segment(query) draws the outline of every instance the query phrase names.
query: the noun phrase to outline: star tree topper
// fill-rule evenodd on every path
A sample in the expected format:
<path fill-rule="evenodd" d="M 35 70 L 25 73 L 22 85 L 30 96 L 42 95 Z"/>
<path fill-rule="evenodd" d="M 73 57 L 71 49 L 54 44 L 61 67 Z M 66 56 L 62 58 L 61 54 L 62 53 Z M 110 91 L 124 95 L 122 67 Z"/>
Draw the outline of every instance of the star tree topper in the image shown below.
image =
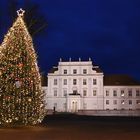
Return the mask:
<path fill-rule="evenodd" d="M 17 15 L 21 17 L 24 16 L 25 10 L 24 11 L 21 7 L 17 12 Z"/>

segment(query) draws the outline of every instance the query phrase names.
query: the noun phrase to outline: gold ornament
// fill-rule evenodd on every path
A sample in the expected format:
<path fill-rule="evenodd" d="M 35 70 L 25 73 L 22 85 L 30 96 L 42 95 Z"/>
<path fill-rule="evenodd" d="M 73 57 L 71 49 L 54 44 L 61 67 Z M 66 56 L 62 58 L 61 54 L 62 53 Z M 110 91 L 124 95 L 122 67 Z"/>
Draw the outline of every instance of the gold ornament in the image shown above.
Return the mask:
<path fill-rule="evenodd" d="M 30 97 L 28 100 L 30 103 L 32 101 Z"/>

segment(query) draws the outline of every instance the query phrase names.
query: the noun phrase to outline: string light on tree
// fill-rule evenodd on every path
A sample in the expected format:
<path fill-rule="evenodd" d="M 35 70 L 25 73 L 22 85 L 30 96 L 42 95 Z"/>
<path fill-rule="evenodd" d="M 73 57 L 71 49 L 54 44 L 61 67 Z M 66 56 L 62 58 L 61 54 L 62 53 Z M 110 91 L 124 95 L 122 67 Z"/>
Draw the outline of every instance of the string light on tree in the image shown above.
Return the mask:
<path fill-rule="evenodd" d="M 13 127 L 11 126 L 28 125 L 33 125 L 39 123 L 43 118 L 45 114 L 44 105 L 44 97 L 43 93 L 41 89 L 41 81 L 40 76 L 39 69 L 37 65 L 37 57 L 35 51 L 33 47 L 32 39 L 28 31 L 23 19 L 25 11 L 23 9 L 19 9 L 17 12 L 18 17 L 17 18 L 12 27 L 10 28 L 3 41 L 0 50 L 0 104 L 0 126 L 8 126 Z"/>

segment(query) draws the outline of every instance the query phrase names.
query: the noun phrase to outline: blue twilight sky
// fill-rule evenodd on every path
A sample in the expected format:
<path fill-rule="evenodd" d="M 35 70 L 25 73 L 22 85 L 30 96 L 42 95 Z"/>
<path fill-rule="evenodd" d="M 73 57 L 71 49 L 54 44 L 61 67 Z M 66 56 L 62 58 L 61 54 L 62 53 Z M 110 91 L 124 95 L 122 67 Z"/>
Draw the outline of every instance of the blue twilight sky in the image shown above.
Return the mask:
<path fill-rule="evenodd" d="M 128 74 L 140 80 L 140 1 L 138 0 L 79 0 L 31 0 L 39 5 L 40 10 L 46 18 L 48 22 L 48 27 L 45 34 L 34 39 L 37 45 L 38 60 L 41 71 L 47 73 L 50 68 L 58 62 L 60 57 L 65 60 L 68 60 L 70 56 L 74 60 L 78 60 L 79 56 L 83 60 L 88 60 L 89 56 L 93 61 L 93 63 L 98 64 L 102 69 L 105 73 L 124 74 Z M 2 0 L 0 7 L 5 7 L 2 12 L 6 12 L 6 4 L 5 0 Z M 23 0 L 21 0 L 19 6 L 22 7 Z M 7 32 L 8 28 L 3 31 L 4 35 Z M 7 20 L 4 24 L 8 22 L 8 18 Z"/>

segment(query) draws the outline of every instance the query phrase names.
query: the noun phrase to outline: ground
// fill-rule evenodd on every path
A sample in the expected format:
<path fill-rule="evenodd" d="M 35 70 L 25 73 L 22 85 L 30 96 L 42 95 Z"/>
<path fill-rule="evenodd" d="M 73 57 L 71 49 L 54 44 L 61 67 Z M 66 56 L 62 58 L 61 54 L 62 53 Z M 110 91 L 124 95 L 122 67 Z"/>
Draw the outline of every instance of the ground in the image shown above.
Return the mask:
<path fill-rule="evenodd" d="M 46 117 L 41 125 L 33 127 L 15 128 L 14 129 L 8 128 L 9 129 L 5 128 L 0 129 L 0 140 L 139 140 L 140 138 L 140 118 L 124 117 L 126 118 L 118 118 L 112 117 L 114 118 L 108 117 L 90 117 L 71 115 L 51 115 L 53 116 L 48 116 Z"/>

